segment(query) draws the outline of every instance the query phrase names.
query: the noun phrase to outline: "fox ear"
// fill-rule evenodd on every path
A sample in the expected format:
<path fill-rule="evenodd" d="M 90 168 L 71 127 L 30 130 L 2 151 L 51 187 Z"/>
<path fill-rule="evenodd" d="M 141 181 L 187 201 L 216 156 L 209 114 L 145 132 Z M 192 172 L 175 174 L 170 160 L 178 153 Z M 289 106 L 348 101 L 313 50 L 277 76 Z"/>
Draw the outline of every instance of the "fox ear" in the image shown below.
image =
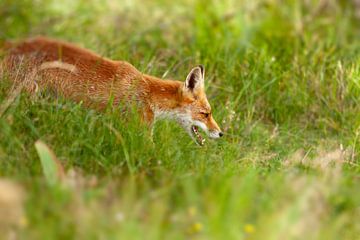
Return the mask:
<path fill-rule="evenodd" d="M 193 68 L 187 76 L 184 85 L 186 90 L 193 92 L 204 88 L 204 77 L 205 71 L 203 66 L 202 65 L 198 65 L 198 66 Z"/>

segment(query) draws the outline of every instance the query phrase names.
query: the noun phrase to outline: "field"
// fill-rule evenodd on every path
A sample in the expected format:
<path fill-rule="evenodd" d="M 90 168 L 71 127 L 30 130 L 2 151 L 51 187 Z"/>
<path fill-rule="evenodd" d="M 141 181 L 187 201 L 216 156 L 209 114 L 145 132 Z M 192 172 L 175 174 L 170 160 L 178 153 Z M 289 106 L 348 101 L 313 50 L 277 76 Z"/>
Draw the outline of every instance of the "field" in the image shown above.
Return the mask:
<path fill-rule="evenodd" d="M 17 93 L 6 76 L 0 77 L 0 233 L 4 239 L 325 239 L 359 239 L 360 232 L 360 7 L 357 1 L 316 0 L 296 1 L 287 0 L 223 1 L 182 1 L 48 0 L 1 0 L 0 5 L 0 42 L 6 39 L 18 40 L 37 35 L 44 35 L 73 42 L 112 59 L 127 60 L 144 73 L 164 78 L 184 80 L 191 67 L 201 63 L 206 67 L 206 92 L 213 109 L 215 118 L 226 134 L 216 142 L 208 139 L 204 147 L 198 147 L 176 123 L 164 121 L 156 123 L 152 142 L 149 130 L 134 115 L 127 119 L 115 108 L 108 108 L 106 112 L 98 112 L 53 95 L 30 96 L 26 93 Z M 63 168 L 61 184 L 53 184 L 44 173 L 35 144 L 39 139 L 50 148 Z"/>

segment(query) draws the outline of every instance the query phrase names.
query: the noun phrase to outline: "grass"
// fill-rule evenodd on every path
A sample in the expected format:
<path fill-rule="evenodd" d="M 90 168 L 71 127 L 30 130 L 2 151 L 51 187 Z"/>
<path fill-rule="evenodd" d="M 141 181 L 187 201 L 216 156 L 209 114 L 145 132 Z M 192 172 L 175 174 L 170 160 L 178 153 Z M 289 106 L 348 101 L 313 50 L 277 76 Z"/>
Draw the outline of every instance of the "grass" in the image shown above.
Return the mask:
<path fill-rule="evenodd" d="M 175 3 L 166 1 L 79 1 L 26 0 L 17 2 L 7 0 L 0 2 L 0 39 L 19 39 L 41 34 L 71 41 L 111 58 L 127 60 L 143 72 L 162 77 L 183 80 L 191 67 L 200 63 L 205 64 L 207 94 L 217 120 L 227 135 L 219 141 L 208 141 L 205 147 L 200 148 L 173 122 L 160 122 L 155 126 L 154 143 L 149 139 L 150 133 L 135 117 L 126 120 L 115 108 L 101 114 L 69 101 L 49 95 L 38 97 L 29 96 L 25 93 L 16 96 L 7 109 L 3 108 L 11 97 L 11 87 L 5 76 L 1 78 L 0 91 L 0 122 L 0 184 L 7 187 L 0 187 L 0 227 L 9 237 L 15 236 L 21 239 L 356 239 L 360 234 L 359 154 L 360 150 L 360 34 L 355 4 L 351 1 L 326 0 L 322 1 L 183 1 Z M 65 168 L 64 184 L 57 185 L 47 183 L 35 145 L 39 139 L 47 145 Z M 15 196 L 10 206 L 6 196 Z"/>

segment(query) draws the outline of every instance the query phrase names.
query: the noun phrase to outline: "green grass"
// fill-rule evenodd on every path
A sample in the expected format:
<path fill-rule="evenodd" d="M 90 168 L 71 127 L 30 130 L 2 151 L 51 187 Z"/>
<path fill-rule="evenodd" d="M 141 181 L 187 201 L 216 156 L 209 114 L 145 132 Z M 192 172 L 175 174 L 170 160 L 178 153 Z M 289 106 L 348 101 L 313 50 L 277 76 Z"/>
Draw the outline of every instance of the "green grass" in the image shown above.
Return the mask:
<path fill-rule="evenodd" d="M 80 1 L 15 1 L 5 0 L 0 3 L 0 39 L 20 39 L 41 34 L 74 42 L 113 59 L 127 60 L 143 72 L 161 77 L 184 80 L 191 67 L 200 63 L 205 64 L 207 96 L 214 109 L 215 118 L 225 131 L 225 137 L 217 141 L 208 141 L 205 147 L 199 147 L 173 122 L 159 122 L 155 128 L 153 143 L 150 138 L 150 131 L 137 120 L 136 116 L 126 118 L 116 109 L 100 113 L 69 101 L 49 95 L 34 98 L 24 93 L 18 96 L 0 116 L 0 184 L 9 179 L 23 189 L 24 199 L 18 193 L 19 203 L 8 207 L 1 199 L 10 196 L 12 187 L 0 189 L 0 230 L 17 235 L 21 239 L 356 239 L 360 234 L 360 166 L 360 31 L 355 12 L 359 11 L 351 1 L 279 1 L 167 1 Z M 35 146 L 37 139 L 48 145 L 65 168 L 66 176 L 63 185 L 47 184 Z M 9 83 L 4 76 L 0 84 L 0 110 L 5 106 L 11 92 Z M 11 214 L 23 209 L 23 213 L 12 218 Z"/>

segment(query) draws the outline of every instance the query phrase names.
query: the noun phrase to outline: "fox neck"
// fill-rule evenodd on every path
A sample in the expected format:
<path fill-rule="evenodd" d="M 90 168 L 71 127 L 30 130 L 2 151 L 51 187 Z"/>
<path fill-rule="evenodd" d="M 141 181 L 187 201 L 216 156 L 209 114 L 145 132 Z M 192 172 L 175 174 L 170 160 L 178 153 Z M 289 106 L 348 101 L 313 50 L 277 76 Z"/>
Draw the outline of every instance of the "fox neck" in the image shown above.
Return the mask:
<path fill-rule="evenodd" d="M 165 80 L 154 77 L 148 75 L 144 75 L 144 79 L 146 83 L 147 93 L 147 102 L 150 108 L 154 115 L 154 119 L 165 118 L 177 118 L 177 115 L 182 114 L 177 110 L 180 106 L 182 95 L 181 91 L 182 89 L 183 83 L 179 81 L 169 80 Z"/>

